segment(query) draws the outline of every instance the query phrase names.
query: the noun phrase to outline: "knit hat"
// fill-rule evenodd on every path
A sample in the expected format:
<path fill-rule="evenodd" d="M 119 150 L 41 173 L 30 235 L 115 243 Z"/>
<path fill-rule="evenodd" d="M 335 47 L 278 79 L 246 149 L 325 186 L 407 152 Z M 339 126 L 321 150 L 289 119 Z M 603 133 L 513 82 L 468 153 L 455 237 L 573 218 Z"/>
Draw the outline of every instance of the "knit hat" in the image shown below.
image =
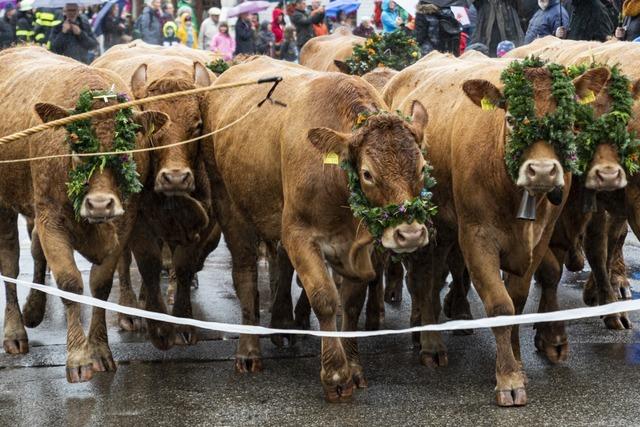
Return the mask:
<path fill-rule="evenodd" d="M 12 3 L 6 3 L 3 8 L 5 12 L 9 12 L 16 9 L 15 5 Z"/>
<path fill-rule="evenodd" d="M 506 40 L 500 42 L 497 46 L 497 52 L 496 50 L 497 57 L 502 57 L 507 53 L 515 48 L 515 46 L 513 42 Z"/>
<path fill-rule="evenodd" d="M 221 15 L 221 9 L 216 7 L 211 7 L 208 11 L 208 15 L 212 15 L 217 16 Z"/>

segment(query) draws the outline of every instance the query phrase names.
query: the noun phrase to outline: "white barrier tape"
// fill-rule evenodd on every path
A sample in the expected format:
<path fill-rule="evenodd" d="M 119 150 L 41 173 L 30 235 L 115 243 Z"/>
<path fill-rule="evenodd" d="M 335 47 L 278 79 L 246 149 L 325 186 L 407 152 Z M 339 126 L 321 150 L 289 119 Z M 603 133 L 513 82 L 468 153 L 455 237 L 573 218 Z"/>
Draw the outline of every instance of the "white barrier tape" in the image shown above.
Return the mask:
<path fill-rule="evenodd" d="M 390 335 L 427 331 L 439 331 L 488 328 L 544 322 L 573 320 L 630 311 L 640 310 L 640 300 L 629 300 L 598 306 L 573 309 L 551 312 L 492 317 L 472 320 L 457 320 L 441 323 L 395 330 L 361 331 L 346 331 L 342 332 L 286 329 L 279 329 L 256 326 L 232 324 L 177 317 L 170 315 L 124 306 L 87 296 L 64 291 L 57 288 L 15 279 L 0 275 L 0 279 L 27 288 L 38 290 L 48 294 L 79 303 L 137 317 L 176 324 L 192 326 L 203 329 L 232 333 L 257 335 L 286 334 L 308 335 L 323 337 L 355 338 Z"/>

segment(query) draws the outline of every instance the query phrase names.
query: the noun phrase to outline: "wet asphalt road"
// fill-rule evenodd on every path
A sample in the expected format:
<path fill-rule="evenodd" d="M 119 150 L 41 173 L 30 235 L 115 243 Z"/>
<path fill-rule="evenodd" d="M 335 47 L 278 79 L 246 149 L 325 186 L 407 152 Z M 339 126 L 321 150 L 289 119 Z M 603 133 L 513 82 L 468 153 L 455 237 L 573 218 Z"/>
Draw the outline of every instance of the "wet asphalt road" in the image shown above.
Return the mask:
<path fill-rule="evenodd" d="M 527 407 L 502 409 L 493 404 L 495 346 L 491 332 L 479 329 L 471 336 L 443 335 L 449 350 L 449 367 L 434 369 L 420 366 L 409 335 L 361 339 L 362 358 L 370 388 L 356 391 L 352 403 L 335 405 L 325 404 L 319 382 L 319 339 L 301 338 L 293 348 L 279 349 L 263 338 L 264 373 L 239 376 L 232 371 L 236 337 L 201 330 L 199 345 L 162 352 L 148 344 L 143 333 L 120 332 L 115 314 L 108 313 L 110 344 L 119 369 L 116 373 L 97 374 L 90 383 L 68 384 L 65 375 L 65 322 L 61 301 L 50 297 L 46 319 L 38 328 L 29 331 L 30 353 L 21 357 L 0 353 L 0 426 L 68 425 L 73 426 L 115 425 L 119 426 L 272 425 L 535 425 L 640 425 L 640 355 L 633 357 L 639 338 L 631 331 L 615 332 L 606 330 L 600 319 L 575 320 L 568 325 L 571 353 L 568 363 L 552 366 L 534 350 L 532 326 L 525 326 L 521 334 L 523 358 L 529 381 Z M 192 291 L 195 318 L 239 324 L 240 312 L 231 281 L 229 254 L 223 243 L 208 259 L 205 271 L 199 274 L 200 287 Z M 562 308 L 582 307 L 581 288 L 587 273 L 566 274 L 560 291 Z M 640 242 L 630 237 L 625 250 L 634 297 L 640 298 Z M 400 307 L 386 306 L 385 328 L 399 328 L 408 326 L 408 297 L 407 292 Z M 26 233 L 21 229 L 21 279 L 30 280 L 32 265 Z M 262 325 L 268 325 L 269 285 L 261 274 Z M 533 312 L 537 306 L 539 289 L 534 285 L 525 312 Z M 473 293 L 474 317 L 485 316 L 480 303 Z M 87 284 L 89 265 L 79 258 L 79 263 Z M 118 302 L 117 280 L 109 300 Z M 638 326 L 640 315 L 635 312 L 630 317 Z M 21 305 L 27 293 L 19 289 Z"/>

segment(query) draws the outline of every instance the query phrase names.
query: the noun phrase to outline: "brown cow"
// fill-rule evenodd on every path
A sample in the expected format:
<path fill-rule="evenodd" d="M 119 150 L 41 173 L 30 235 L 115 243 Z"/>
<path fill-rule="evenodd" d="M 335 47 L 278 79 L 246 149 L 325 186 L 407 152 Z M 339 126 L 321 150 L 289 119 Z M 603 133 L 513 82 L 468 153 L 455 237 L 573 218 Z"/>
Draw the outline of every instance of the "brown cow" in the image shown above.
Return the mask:
<path fill-rule="evenodd" d="M 412 99 L 420 99 L 426 106 L 431 115 L 426 135 L 429 142 L 429 155 L 438 184 L 434 191 L 434 199 L 439 207 L 436 225 L 438 232 L 437 242 L 429 250 L 429 261 L 424 260 L 424 254 L 413 255 L 408 265 L 409 289 L 417 300 L 422 323 L 436 323 L 440 310 L 439 290 L 445 273 L 450 249 L 458 242 L 471 278 L 489 316 L 510 315 L 522 312 L 528 294 L 529 282 L 517 287 L 503 284 L 500 269 L 517 276 L 531 276 L 547 247 L 556 220 L 567 197 L 571 176 L 562 169 L 554 149 L 545 141 L 537 141 L 525 153 L 515 184 L 509 176 L 504 163 L 505 141 L 509 128 L 506 119 L 509 110 L 498 108 L 491 112 L 480 111 L 481 100 L 488 98 L 493 105 L 503 105 L 500 75 L 507 65 L 505 61 L 476 59 L 472 61 L 434 56 L 423 60 L 423 83 L 405 99 L 394 98 L 392 106 L 407 111 Z M 496 341 L 496 399 L 500 406 L 526 405 L 525 378 L 520 359 L 517 327 L 493 328 Z M 542 116 L 553 112 L 556 107 L 551 91 L 552 75 L 545 69 L 525 69 L 525 76 L 533 87 L 536 114 Z M 447 361 L 446 350 L 439 333 L 423 333 L 421 337 L 421 361 L 426 364 L 445 365 Z M 589 89 L 598 94 L 609 74 L 607 70 L 600 69 L 586 73 L 574 82 L 578 96 L 585 96 Z M 534 194 L 537 213 L 534 221 L 516 220 L 523 190 Z M 557 206 L 547 200 L 547 193 L 563 187 L 562 197 Z M 402 71 L 391 81 L 402 76 Z"/>
<path fill-rule="evenodd" d="M 238 126 L 216 136 L 214 143 L 206 145 L 204 151 L 220 223 L 233 258 L 233 280 L 242 306 L 243 324 L 256 324 L 258 320 L 256 253 L 257 240 L 274 241 L 280 240 L 299 276 L 323 331 L 335 331 L 338 294 L 325 262 L 345 278 L 340 288 L 350 290 L 343 300 L 343 329 L 352 330 L 356 328 L 368 281 L 375 276 L 371 260 L 372 238 L 366 227 L 360 227 L 349 208 L 346 174 L 337 166 L 323 164 L 323 153 L 336 152 L 342 160 L 354 162 L 362 182 L 364 194 L 375 207 L 399 203 L 416 196 L 422 189 L 424 160 L 418 146 L 427 117 L 424 108 L 417 101 L 413 106 L 413 123 L 409 124 L 396 114 L 386 113 L 373 114 L 356 132 L 352 130 L 359 114 L 386 110 L 386 106 L 374 89 L 359 78 L 342 74 L 310 72 L 307 68 L 265 58 L 232 67 L 217 80 L 216 85 L 242 79 L 255 79 L 276 75 L 285 78 L 273 96 L 288 105 L 286 109 L 266 104 L 260 114 L 253 116 L 251 125 Z M 361 387 L 366 385 L 355 339 L 323 338 L 321 380 L 327 399 L 333 401 L 347 399 L 352 395 L 353 383 Z M 242 115 L 249 107 L 264 98 L 264 92 L 246 88 L 235 91 L 233 97 L 221 92 L 212 92 L 209 98 L 208 129 L 218 128 Z M 396 251 L 412 251 L 428 243 L 428 234 L 425 225 L 415 222 L 385 229 L 381 245 Z M 260 371 L 262 364 L 258 336 L 241 335 L 236 360 L 237 371 Z"/>
<path fill-rule="evenodd" d="M 333 34 L 313 38 L 306 43 L 301 50 L 299 60 L 300 64 L 312 69 L 319 71 L 344 71 L 344 68 L 340 68 L 346 59 L 352 56 L 354 46 L 364 44 L 365 38 L 353 35 L 350 30 L 345 27 L 342 27 Z"/>
<path fill-rule="evenodd" d="M 0 185 L 0 203 L 28 217 L 35 217 L 36 232 L 58 286 L 67 291 L 82 293 L 82 279 L 73 257 L 74 249 L 93 263 L 90 278 L 91 291 L 95 297 L 106 300 L 110 291 L 114 272 L 121 253 L 128 240 L 137 210 L 138 197 L 134 195 L 126 203 L 121 197 L 111 165 L 93 173 L 80 209 L 80 220 L 76 220 L 73 207 L 67 195 L 68 171 L 83 160 L 62 158 L 58 159 L 1 165 L 2 176 L 9 180 Z M 120 92 L 127 92 L 126 86 L 119 77 L 108 71 L 91 68 L 75 61 L 52 54 L 41 48 L 30 47 L 5 50 L 0 53 L 0 72 L 5 78 L 0 85 L 6 105 L 10 106 L 0 126 L 0 134 L 9 134 L 38 124 L 38 117 L 45 122 L 69 116 L 69 108 L 74 107 L 80 92 L 87 89 L 107 90 L 113 86 Z M 95 371 L 116 370 L 108 344 L 104 310 L 94 309 L 89 335 L 85 336 L 81 322 L 79 304 L 64 300 L 67 328 L 67 379 L 71 382 L 88 381 Z M 69 153 L 64 129 L 51 129 L 0 148 L 2 159 L 20 158 Z M 9 353 L 27 352 L 27 339 L 17 301 L 15 286 L 7 284 L 7 309 L 5 323 L 4 348 Z M 14 217 L 8 220 L 13 232 L 1 234 L 10 238 L 2 242 L 2 273 L 15 278 L 18 273 L 18 258 L 17 225 Z M 114 114 L 90 119 L 102 150 L 109 150 L 112 146 L 114 127 Z M 151 134 L 153 129 L 160 130 L 168 118 L 163 113 L 148 111 L 133 115 L 144 134 Z M 135 156 L 138 171 L 143 181 L 148 173 L 148 156 L 144 154 Z M 102 99 L 94 101 L 93 109 L 106 106 Z M 138 144 L 146 143 L 146 137 L 139 140 Z M 118 102 L 109 98 L 107 104 Z"/>
<path fill-rule="evenodd" d="M 367 73 L 362 76 L 363 79 L 368 82 L 380 93 L 382 93 L 383 89 L 390 79 L 394 77 L 398 72 L 398 71 L 385 67 L 379 67 Z"/>

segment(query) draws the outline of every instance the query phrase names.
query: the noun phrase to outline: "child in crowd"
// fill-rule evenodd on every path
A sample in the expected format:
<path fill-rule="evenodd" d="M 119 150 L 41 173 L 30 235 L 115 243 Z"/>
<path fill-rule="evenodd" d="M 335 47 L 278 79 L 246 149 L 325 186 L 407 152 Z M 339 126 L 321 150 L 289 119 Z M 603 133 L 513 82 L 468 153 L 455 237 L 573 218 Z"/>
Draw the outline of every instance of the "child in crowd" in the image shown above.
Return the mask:
<path fill-rule="evenodd" d="M 213 38 L 210 45 L 210 50 L 221 55 L 223 60 L 228 61 L 232 59 L 236 46 L 235 39 L 229 35 L 229 27 L 227 23 L 223 21 L 219 24 L 218 28 L 219 32 Z"/>

